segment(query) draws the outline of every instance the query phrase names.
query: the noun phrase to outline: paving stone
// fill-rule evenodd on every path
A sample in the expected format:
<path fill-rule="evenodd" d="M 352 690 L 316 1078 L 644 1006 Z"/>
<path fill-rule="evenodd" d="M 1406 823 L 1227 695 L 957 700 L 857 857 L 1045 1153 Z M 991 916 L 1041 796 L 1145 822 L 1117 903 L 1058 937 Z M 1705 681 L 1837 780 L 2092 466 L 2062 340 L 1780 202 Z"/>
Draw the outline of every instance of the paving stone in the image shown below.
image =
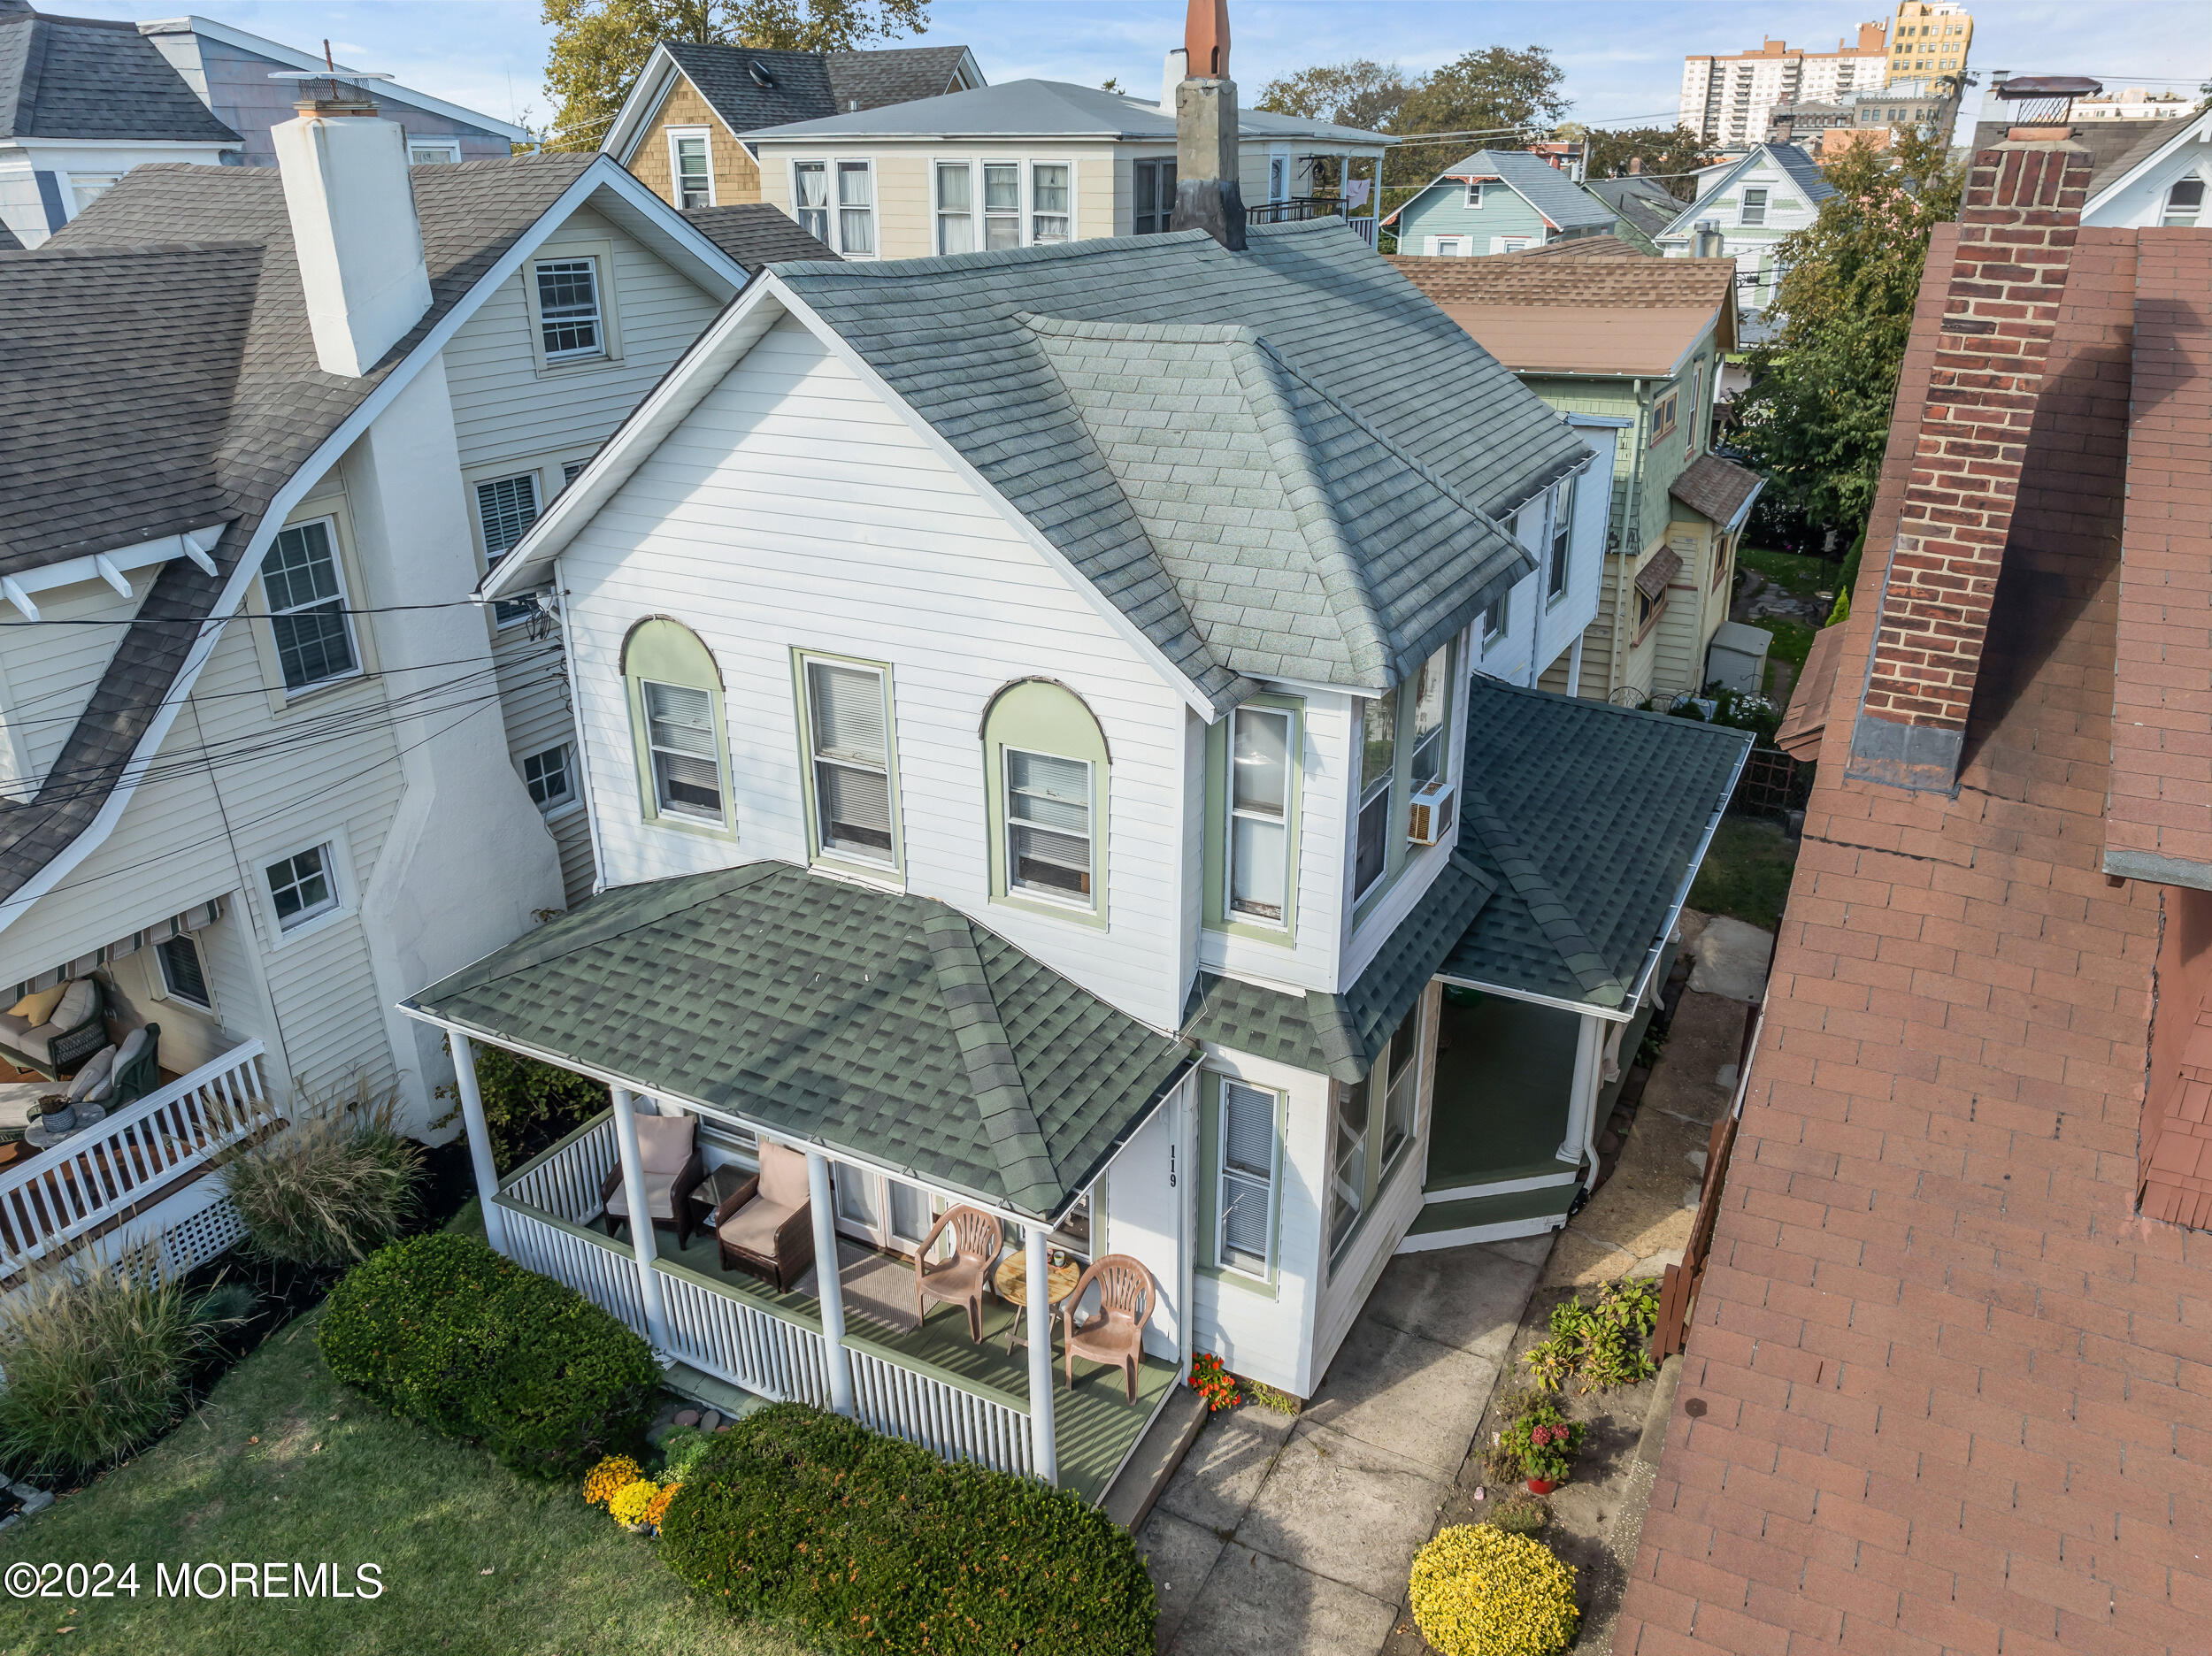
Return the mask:
<path fill-rule="evenodd" d="M 1376 1447 L 1324 1424 L 1301 1422 L 1235 1536 L 1239 1544 L 1394 1605 L 1403 1597 L 1412 1558 L 1431 1534 L 1451 1480 L 1425 1464 Z M 1455 1439 L 1455 1463 L 1463 1457 L 1469 1439 L 1463 1433 Z"/>
<path fill-rule="evenodd" d="M 1166 1656 L 1340 1656 L 1378 1650 L 1395 1621 L 1397 1595 L 1390 1602 L 1232 1543 L 1223 1550 L 1201 1592 L 1200 1600 L 1183 1619 Z"/>
<path fill-rule="evenodd" d="M 1360 1316 L 1495 1361 L 1510 1343 L 1523 1306 L 1551 1245 L 1546 1235 L 1492 1244 L 1399 1255 L 1389 1261 Z"/>
<path fill-rule="evenodd" d="M 1456 1472 L 1498 1373 L 1498 1361 L 1362 1316 L 1340 1348 L 1303 1417 L 1415 1462 L 1446 1478 Z"/>
<path fill-rule="evenodd" d="M 1157 1502 L 1157 1506 L 1187 1521 L 1225 1534 L 1233 1531 L 1247 1512 L 1294 1422 L 1294 1418 L 1248 1404 L 1235 1410 L 1216 1413 L 1208 1422 Z"/>
<path fill-rule="evenodd" d="M 1200 1601 L 1201 1591 L 1225 1543 L 1213 1530 L 1156 1507 L 1133 1537 L 1155 1585 L 1156 1604 L 1156 1644 L 1165 1650 L 1191 1608 Z"/>

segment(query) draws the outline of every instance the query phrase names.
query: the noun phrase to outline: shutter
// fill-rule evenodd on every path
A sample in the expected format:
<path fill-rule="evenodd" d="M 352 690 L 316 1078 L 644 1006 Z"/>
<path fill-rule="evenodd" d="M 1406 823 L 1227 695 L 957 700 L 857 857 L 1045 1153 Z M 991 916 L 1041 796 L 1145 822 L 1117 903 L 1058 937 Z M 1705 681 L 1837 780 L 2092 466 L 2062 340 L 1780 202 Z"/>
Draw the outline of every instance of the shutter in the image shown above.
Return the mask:
<path fill-rule="evenodd" d="M 539 514 L 534 474 L 526 473 L 478 485 L 476 491 L 488 562 L 495 562 L 522 538 Z"/>

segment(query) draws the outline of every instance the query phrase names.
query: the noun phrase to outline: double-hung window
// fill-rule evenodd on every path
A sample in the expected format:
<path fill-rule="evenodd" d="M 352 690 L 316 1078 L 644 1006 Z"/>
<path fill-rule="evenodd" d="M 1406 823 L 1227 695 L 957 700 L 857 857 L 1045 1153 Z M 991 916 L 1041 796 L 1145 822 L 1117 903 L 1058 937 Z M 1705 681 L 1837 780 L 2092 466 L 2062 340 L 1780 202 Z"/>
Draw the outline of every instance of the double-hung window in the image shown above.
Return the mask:
<path fill-rule="evenodd" d="M 837 165 L 839 217 L 839 252 L 845 257 L 872 257 L 876 251 L 875 208 L 872 165 L 865 161 L 840 161 Z"/>
<path fill-rule="evenodd" d="M 359 669 L 332 522 L 321 519 L 282 529 L 262 567 L 261 577 L 280 669 L 287 692 L 296 692 L 354 674 Z"/>
<path fill-rule="evenodd" d="M 1486 648 L 1502 638 L 1509 626 L 1510 588 L 1498 595 L 1486 609 L 1483 614 L 1481 638 Z"/>
<path fill-rule="evenodd" d="M 2194 227 L 2200 223 L 2206 194 L 2206 183 L 2202 178 L 2188 178 L 2177 180 L 2168 188 L 2162 212 L 2161 226 L 2164 227 Z"/>
<path fill-rule="evenodd" d="M 887 864 L 895 861 L 889 758 L 888 685 L 884 669 L 859 664 L 809 658 L 804 671 L 818 846 L 822 853 Z"/>
<path fill-rule="evenodd" d="M 549 363 L 579 360 L 606 356 L 604 321 L 602 312 L 598 262 L 594 257 L 541 260 L 534 266 L 543 355 Z"/>
<path fill-rule="evenodd" d="M 1032 192 L 1032 243 L 1040 245 L 1071 241 L 1072 222 L 1071 165 L 1067 163 L 1033 163 L 1031 169 Z"/>
<path fill-rule="evenodd" d="M 1369 1131 L 1371 1120 L 1371 1076 L 1354 1085 L 1335 1085 L 1335 1121 L 1330 1154 L 1327 1229 L 1328 1246 L 1333 1255 L 1343 1245 L 1365 1208 L 1368 1199 Z"/>
<path fill-rule="evenodd" d="M 1366 894 L 1384 874 L 1388 859 L 1398 709 L 1396 687 L 1380 697 L 1358 702 L 1358 737 L 1360 743 L 1360 789 L 1356 836 L 1354 885 L 1355 901 Z"/>
<path fill-rule="evenodd" d="M 1570 477 L 1559 488 L 1555 503 L 1547 563 L 1547 600 L 1555 602 L 1564 595 L 1568 583 L 1572 521 L 1578 477 Z"/>
<path fill-rule="evenodd" d="M 1421 1042 L 1420 1000 L 1417 1000 L 1394 1032 L 1379 1067 L 1386 1077 L 1381 1150 L 1381 1170 L 1386 1173 L 1398 1152 L 1413 1137 L 1418 1098 L 1418 1057 Z"/>
<path fill-rule="evenodd" d="M 1278 1172 L 1277 1094 L 1224 1077 L 1221 1082 L 1216 1207 L 1215 1261 L 1222 1268 L 1265 1277 L 1273 1266 L 1274 1214 Z"/>
<path fill-rule="evenodd" d="M 1294 717 L 1288 709 L 1247 708 L 1234 709 L 1229 736 L 1227 910 L 1229 918 L 1252 920 L 1277 927 L 1284 925 L 1288 913 L 1289 812 Z"/>
<path fill-rule="evenodd" d="M 1753 226 L 1763 226 L 1766 223 L 1769 192 L 1765 188 L 1746 188 L 1742 194 L 1740 212 L 1740 225 Z"/>
<path fill-rule="evenodd" d="M 967 162 L 938 163 L 934 169 L 936 199 L 937 252 L 944 257 L 975 251 L 972 169 Z"/>
<path fill-rule="evenodd" d="M 1092 830 L 1092 770 L 1088 762 L 1007 748 L 1003 750 L 1007 880 L 1009 889 L 1089 906 L 1094 902 L 1094 838 Z"/>
<path fill-rule="evenodd" d="M 211 1009 L 211 998 L 197 945 L 189 933 L 180 933 L 157 945 L 154 952 L 159 969 L 164 993 L 168 997 L 206 1009 Z"/>
<path fill-rule="evenodd" d="M 1132 233 L 1139 235 L 1166 232 L 1170 227 L 1176 194 L 1176 162 L 1171 159 L 1140 160 L 1133 164 L 1133 192 Z"/>
<path fill-rule="evenodd" d="M 827 163 L 821 161 L 804 161 L 794 163 L 794 207 L 801 228 L 827 246 L 836 246 L 830 221 Z"/>
<path fill-rule="evenodd" d="M 985 250 L 1001 250 L 1021 246 L 1021 200 L 1020 165 L 1013 162 L 993 162 L 983 165 L 984 187 Z"/>
<path fill-rule="evenodd" d="M 1419 669 L 1415 680 L 1409 770 L 1410 786 L 1417 789 L 1441 778 L 1445 772 L 1445 746 L 1452 651 L 1448 646 L 1433 653 Z"/>
<path fill-rule="evenodd" d="M 528 472 L 476 484 L 475 490 L 488 574 L 531 527 L 540 511 L 536 473 Z M 533 607 L 528 602 L 503 602 L 494 604 L 495 622 L 503 626 L 527 617 Z"/>
<path fill-rule="evenodd" d="M 662 813 L 720 824 L 725 815 L 720 763 L 710 692 L 700 687 L 647 681 L 641 682 L 656 807 Z"/>
<path fill-rule="evenodd" d="M 708 134 L 703 133 L 676 133 L 670 134 L 672 169 L 679 207 L 689 210 L 714 205 L 712 178 Z"/>
<path fill-rule="evenodd" d="M 1479 211 L 1484 206 L 1485 183 L 1478 180 L 1467 183 L 1465 205 L 1468 209 Z"/>
<path fill-rule="evenodd" d="M 328 842 L 293 854 L 266 866 L 265 875 L 280 931 L 290 932 L 318 916 L 335 909 L 340 903 L 331 870 L 332 847 Z"/>

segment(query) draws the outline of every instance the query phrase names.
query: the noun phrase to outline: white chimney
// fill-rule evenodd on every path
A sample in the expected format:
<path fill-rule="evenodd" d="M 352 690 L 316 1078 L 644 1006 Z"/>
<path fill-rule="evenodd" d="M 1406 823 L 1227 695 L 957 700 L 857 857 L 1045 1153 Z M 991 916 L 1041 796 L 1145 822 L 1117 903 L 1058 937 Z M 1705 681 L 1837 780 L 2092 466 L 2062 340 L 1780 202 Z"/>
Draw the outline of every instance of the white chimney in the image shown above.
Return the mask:
<path fill-rule="evenodd" d="M 326 372 L 354 378 L 365 374 L 416 324 L 432 303 L 420 228 L 413 200 L 403 127 L 371 114 L 326 113 L 303 104 L 301 117 L 273 127 L 273 135 L 319 363 Z"/>
<path fill-rule="evenodd" d="M 1165 54 L 1160 110 L 1172 117 L 1176 111 L 1176 89 L 1188 75 L 1188 53 L 1187 48 L 1175 48 Z"/>

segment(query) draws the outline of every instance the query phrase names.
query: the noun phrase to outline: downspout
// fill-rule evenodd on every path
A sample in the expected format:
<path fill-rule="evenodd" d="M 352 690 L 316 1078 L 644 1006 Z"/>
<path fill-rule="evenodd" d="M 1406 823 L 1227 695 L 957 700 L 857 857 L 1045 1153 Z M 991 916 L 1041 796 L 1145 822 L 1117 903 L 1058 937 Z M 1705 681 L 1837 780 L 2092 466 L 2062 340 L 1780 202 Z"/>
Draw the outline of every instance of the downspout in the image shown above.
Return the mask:
<path fill-rule="evenodd" d="M 1632 382 L 1636 408 L 1629 460 L 1630 473 L 1624 518 L 1623 544 L 1624 561 L 1617 596 L 1609 699 L 1624 686 L 1627 656 L 1632 650 L 1636 629 L 1634 594 L 1634 566 L 1641 553 L 1640 517 L 1647 422 L 1644 378 L 1639 377 Z"/>

